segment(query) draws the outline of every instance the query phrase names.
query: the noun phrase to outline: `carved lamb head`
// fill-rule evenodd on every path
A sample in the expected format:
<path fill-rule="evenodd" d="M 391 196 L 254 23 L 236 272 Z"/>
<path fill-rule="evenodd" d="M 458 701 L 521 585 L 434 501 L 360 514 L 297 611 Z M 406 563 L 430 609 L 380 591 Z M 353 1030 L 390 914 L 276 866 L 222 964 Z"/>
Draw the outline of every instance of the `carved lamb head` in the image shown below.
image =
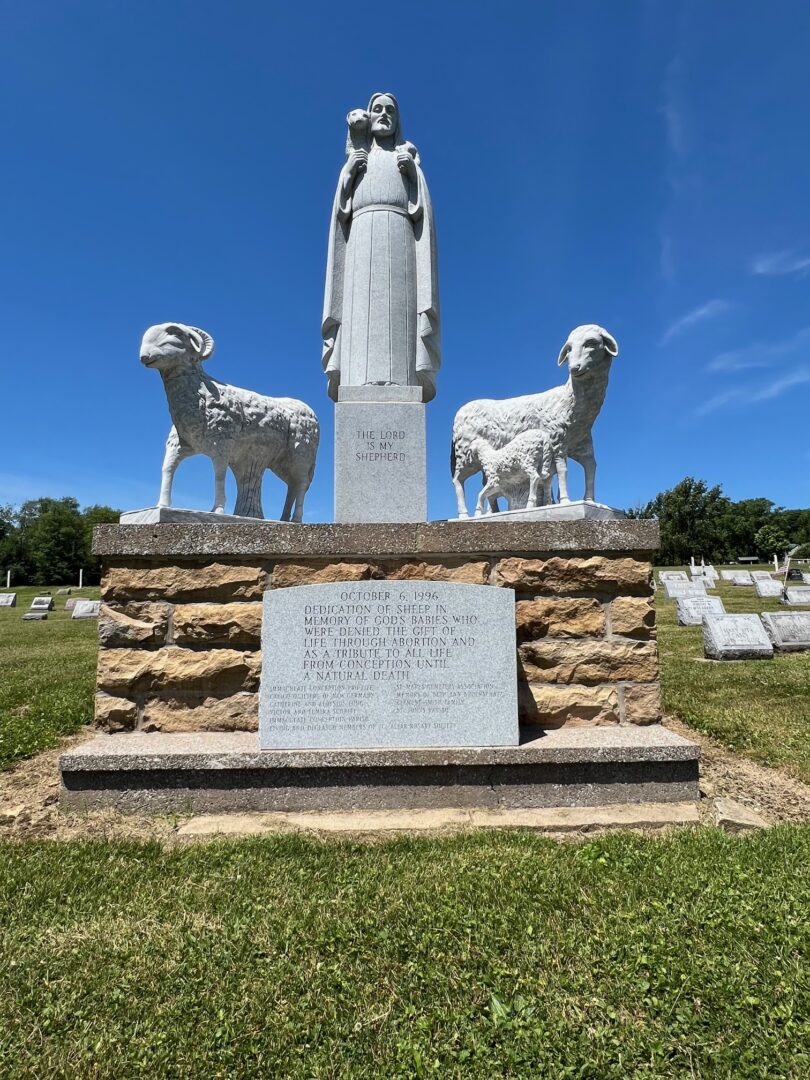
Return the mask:
<path fill-rule="evenodd" d="M 155 368 L 163 373 L 167 373 L 180 367 L 199 363 L 207 358 L 214 352 L 214 339 L 206 332 L 198 328 L 179 323 L 165 323 L 152 326 L 145 332 L 140 349 L 140 359 L 145 366 Z"/>
<path fill-rule="evenodd" d="M 618 346 L 614 338 L 603 328 L 594 324 L 585 324 L 574 329 L 569 335 L 559 354 L 558 366 L 568 361 L 570 374 L 575 378 L 596 374 L 600 370 L 608 368 L 612 360 L 618 353 Z"/>

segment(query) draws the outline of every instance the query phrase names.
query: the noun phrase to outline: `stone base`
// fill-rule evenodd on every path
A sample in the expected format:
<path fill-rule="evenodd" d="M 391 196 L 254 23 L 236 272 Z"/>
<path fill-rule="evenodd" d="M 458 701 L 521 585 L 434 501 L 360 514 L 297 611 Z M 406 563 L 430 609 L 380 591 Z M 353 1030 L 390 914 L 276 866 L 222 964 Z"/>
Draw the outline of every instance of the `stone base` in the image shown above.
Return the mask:
<path fill-rule="evenodd" d="M 136 525 L 174 523 L 249 524 L 254 524 L 265 519 L 255 518 L 189 509 L 156 506 L 147 508 L 123 512 L 120 516 L 119 523 L 123 525 Z"/>
<path fill-rule="evenodd" d="M 111 807 L 132 813 L 183 812 L 425 809 L 444 807 L 512 808 L 598 806 L 622 803 L 697 801 L 699 746 L 659 725 L 644 728 L 625 726 L 563 729 L 546 732 L 512 748 L 481 748 L 288 751 L 259 751 L 256 734 L 141 734 L 101 736 L 61 756 L 62 805 L 75 808 Z"/>
<path fill-rule="evenodd" d="M 555 504 L 528 509 L 521 509 L 482 515 L 474 519 L 482 521 L 510 521 L 519 522 L 599 520 L 622 520 L 627 518 L 625 512 L 604 504 L 582 500 L 576 500 L 566 503 Z M 468 519 L 455 518 L 450 520 L 456 521 Z"/>
<path fill-rule="evenodd" d="M 341 387 L 339 399 L 335 406 L 335 522 L 342 523 L 426 522 L 427 517 L 426 425 L 424 404 L 414 399 L 414 391 L 421 395 L 421 387 Z"/>

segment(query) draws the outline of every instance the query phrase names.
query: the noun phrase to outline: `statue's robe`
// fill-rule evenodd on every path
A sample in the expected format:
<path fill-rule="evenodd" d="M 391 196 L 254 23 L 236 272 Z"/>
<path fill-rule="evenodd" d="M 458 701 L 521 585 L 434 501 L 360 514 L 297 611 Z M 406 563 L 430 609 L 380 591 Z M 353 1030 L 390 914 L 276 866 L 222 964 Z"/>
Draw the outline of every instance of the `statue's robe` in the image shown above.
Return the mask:
<path fill-rule="evenodd" d="M 397 147 L 385 148 L 374 141 L 370 149 L 367 169 L 358 176 L 350 192 L 344 193 L 340 179 L 331 219 L 322 333 L 324 341 L 323 363 L 331 399 L 337 400 L 339 385 L 421 385 L 425 402 L 435 396 L 435 376 L 440 365 L 439 306 L 435 231 L 428 189 L 418 163 L 415 181 L 402 174 L 397 166 Z"/>

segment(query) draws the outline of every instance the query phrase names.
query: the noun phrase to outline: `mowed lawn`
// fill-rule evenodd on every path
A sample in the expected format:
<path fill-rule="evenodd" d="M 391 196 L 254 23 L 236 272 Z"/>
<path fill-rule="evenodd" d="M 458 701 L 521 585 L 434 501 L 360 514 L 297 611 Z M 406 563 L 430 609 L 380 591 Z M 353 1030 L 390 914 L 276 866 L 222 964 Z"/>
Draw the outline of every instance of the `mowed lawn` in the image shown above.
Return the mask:
<path fill-rule="evenodd" d="M 61 736 L 75 731 L 92 718 L 93 696 L 97 649 L 97 620 L 71 620 L 71 613 L 64 610 L 66 596 L 56 596 L 56 586 L 50 587 L 56 606 L 45 622 L 23 622 L 22 615 L 29 610 L 33 597 L 47 590 L 12 586 L 9 591 L 17 592 L 17 607 L 0 609 L 0 660 L 3 668 L 0 683 L 0 770 L 56 744 Z M 99 588 L 87 588 L 80 591 L 74 589 L 72 596 L 98 600 Z"/>
<path fill-rule="evenodd" d="M 362 845 L 292 837 L 210 842 L 167 851 L 156 844 L 97 842 L 0 843 L 0 1077 L 347 1078 L 417 1077 L 738 1078 L 802 1078 L 810 1075 L 810 919 L 810 828 L 784 825 L 748 838 L 730 837 L 716 829 L 688 830 L 664 839 L 620 834 L 583 844 L 559 844 L 522 831 Z"/>
<path fill-rule="evenodd" d="M 702 627 L 678 627 L 676 603 L 666 598 L 662 587 L 656 595 L 663 703 L 666 711 L 675 714 L 687 724 L 714 737 L 736 751 L 768 765 L 777 766 L 810 784 L 810 653 L 776 654 L 771 661 L 704 662 Z M 779 603 L 778 599 L 760 599 L 752 587 L 737 587 L 722 581 L 708 594 L 720 596 L 728 613 L 760 613 L 764 611 L 802 611 Z"/>

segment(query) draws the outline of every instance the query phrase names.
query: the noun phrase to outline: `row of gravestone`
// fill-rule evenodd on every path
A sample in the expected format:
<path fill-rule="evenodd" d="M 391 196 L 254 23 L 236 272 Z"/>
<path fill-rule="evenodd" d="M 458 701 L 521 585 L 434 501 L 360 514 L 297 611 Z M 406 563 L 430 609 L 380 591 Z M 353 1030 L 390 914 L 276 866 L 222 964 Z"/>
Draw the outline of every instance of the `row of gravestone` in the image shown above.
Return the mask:
<path fill-rule="evenodd" d="M 785 584 L 775 579 L 767 571 L 721 571 L 722 579 L 733 585 L 742 587 L 753 586 L 759 598 L 779 598 L 784 603 L 791 606 L 801 606 L 810 605 L 810 574 L 801 575 L 802 585 Z M 707 577 L 688 579 L 684 572 L 676 571 L 664 571 L 659 576 L 659 581 L 664 588 L 667 599 L 677 600 L 689 597 L 705 597 L 707 588 L 715 588 L 716 584 Z"/>
<path fill-rule="evenodd" d="M 72 619 L 98 618 L 100 601 L 77 598 L 69 598 L 65 604 L 65 610 L 72 613 Z M 30 609 L 23 617 L 23 621 L 44 621 L 47 617 L 47 613 L 55 609 L 55 603 L 53 597 L 49 594 L 44 594 L 33 598 Z M 0 597 L 0 607 L 16 607 L 17 593 L 2 593 Z M 71 590 L 59 590 L 59 594 L 64 594 Z"/>
<path fill-rule="evenodd" d="M 810 613 L 768 612 L 761 614 L 727 614 L 721 597 L 706 595 L 706 582 L 689 581 L 684 572 L 666 571 L 659 575 L 668 599 L 676 599 L 679 625 L 702 625 L 705 658 L 716 660 L 771 659 L 775 649 L 781 652 L 810 650 Z M 810 604 L 810 586 L 786 587 L 765 571 L 721 571 L 724 579 L 735 585 L 755 585 L 759 597 L 782 597 L 784 603 Z"/>

